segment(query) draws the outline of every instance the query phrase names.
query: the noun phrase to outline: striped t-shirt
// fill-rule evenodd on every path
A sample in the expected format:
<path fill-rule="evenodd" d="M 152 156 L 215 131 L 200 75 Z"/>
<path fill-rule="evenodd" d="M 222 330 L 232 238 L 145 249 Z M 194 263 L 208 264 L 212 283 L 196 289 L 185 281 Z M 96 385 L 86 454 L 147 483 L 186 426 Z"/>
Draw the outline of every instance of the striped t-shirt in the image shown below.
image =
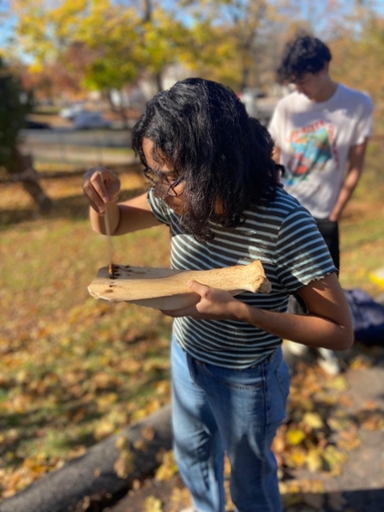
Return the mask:
<path fill-rule="evenodd" d="M 260 260 L 273 289 L 269 294 L 245 292 L 236 296 L 237 299 L 252 306 L 279 312 L 286 312 L 288 297 L 310 282 L 336 271 L 326 246 L 311 215 L 291 196 L 279 188 L 276 193 L 276 198 L 267 205 L 253 208 L 244 212 L 245 220 L 240 226 L 232 228 L 225 227 L 211 221 L 210 225 L 215 236 L 213 240 L 205 242 L 196 241 L 193 236 L 183 232 L 179 223 L 180 217 L 161 199 L 155 198 L 152 188 L 148 194 L 148 202 L 153 213 L 158 220 L 171 228 L 171 267 L 180 270 L 205 270 L 236 265 L 246 265 L 256 259 Z M 234 369 L 244 369 L 254 365 L 272 353 L 282 343 L 280 338 L 245 322 L 229 320 L 198 320 L 187 316 L 174 319 L 173 329 L 177 342 L 192 356 L 204 362 Z"/>

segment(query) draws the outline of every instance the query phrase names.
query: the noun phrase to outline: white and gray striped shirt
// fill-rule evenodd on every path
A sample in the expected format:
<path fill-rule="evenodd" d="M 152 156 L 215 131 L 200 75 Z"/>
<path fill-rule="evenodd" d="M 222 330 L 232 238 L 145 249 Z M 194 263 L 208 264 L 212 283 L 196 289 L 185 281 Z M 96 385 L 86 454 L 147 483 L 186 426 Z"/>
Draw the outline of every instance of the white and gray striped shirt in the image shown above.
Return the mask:
<path fill-rule="evenodd" d="M 263 294 L 246 292 L 236 296 L 237 299 L 252 306 L 274 311 L 285 312 L 289 295 L 296 292 L 303 286 L 336 271 L 326 246 L 311 215 L 291 196 L 279 188 L 276 193 L 276 199 L 267 205 L 250 209 L 244 212 L 245 222 L 234 228 L 227 228 L 213 222 L 209 223 L 215 236 L 211 242 L 199 242 L 181 230 L 179 223 L 180 217 L 168 207 L 164 201 L 154 197 L 153 190 L 149 190 L 148 201 L 151 209 L 156 218 L 170 227 L 172 237 L 171 246 L 171 267 L 180 270 L 205 270 L 249 263 L 255 259 L 259 259 L 272 286 L 271 294 Z M 272 353 L 281 343 L 281 339 L 258 328 L 244 322 L 228 320 L 221 321 L 209 320 L 197 320 L 190 317 L 182 317 L 174 320 L 174 333 L 178 342 L 190 355 L 204 362 L 234 369 L 243 369 L 253 366 Z"/>

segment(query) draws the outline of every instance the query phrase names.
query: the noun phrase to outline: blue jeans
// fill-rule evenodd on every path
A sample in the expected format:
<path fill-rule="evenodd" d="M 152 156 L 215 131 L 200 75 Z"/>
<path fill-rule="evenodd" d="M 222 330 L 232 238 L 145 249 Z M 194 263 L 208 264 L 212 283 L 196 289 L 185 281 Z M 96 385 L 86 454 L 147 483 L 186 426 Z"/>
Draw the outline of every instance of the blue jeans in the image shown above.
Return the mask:
<path fill-rule="evenodd" d="M 224 451 L 228 456 L 231 466 L 230 490 L 232 499 L 238 512 L 278 512 L 282 510 L 278 487 L 277 466 L 271 447 L 277 429 L 285 417 L 285 410 L 289 389 L 289 372 L 280 348 L 271 356 L 253 368 L 238 371 L 200 362 L 187 354 L 173 339 L 171 350 L 172 374 L 174 451 L 177 463 L 182 477 L 192 496 L 194 506 L 200 512 L 225 512 L 225 502 L 223 482 Z"/>

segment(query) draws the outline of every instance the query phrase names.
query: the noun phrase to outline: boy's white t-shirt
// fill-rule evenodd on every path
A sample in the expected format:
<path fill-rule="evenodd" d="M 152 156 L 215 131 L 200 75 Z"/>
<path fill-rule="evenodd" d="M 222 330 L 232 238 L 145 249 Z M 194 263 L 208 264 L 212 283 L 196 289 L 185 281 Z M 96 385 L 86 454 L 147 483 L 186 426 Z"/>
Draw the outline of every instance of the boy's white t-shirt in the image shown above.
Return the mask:
<path fill-rule="evenodd" d="M 342 184 L 350 148 L 364 142 L 365 138 L 371 136 L 373 105 L 371 99 L 365 94 L 338 84 L 336 91 L 330 99 L 324 102 L 312 102 L 303 94 L 295 92 L 279 101 L 269 127 L 270 133 L 281 153 L 280 163 L 285 166 L 286 174 L 281 180 L 286 191 L 298 199 L 310 212 L 315 218 L 328 218 L 337 200 Z"/>

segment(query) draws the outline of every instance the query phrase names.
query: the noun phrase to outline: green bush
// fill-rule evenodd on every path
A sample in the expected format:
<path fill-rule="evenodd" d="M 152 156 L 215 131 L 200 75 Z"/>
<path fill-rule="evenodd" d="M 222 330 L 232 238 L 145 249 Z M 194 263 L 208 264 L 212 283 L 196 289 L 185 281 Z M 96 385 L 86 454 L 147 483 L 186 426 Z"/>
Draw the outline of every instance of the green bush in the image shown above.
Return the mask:
<path fill-rule="evenodd" d="M 24 89 L 20 80 L 10 69 L 4 62 L 0 56 L 0 166 L 5 167 L 10 173 L 14 172 L 16 163 L 14 157 L 15 149 L 18 143 L 21 129 L 25 127 L 26 117 L 33 109 L 33 97 L 32 92 Z"/>

